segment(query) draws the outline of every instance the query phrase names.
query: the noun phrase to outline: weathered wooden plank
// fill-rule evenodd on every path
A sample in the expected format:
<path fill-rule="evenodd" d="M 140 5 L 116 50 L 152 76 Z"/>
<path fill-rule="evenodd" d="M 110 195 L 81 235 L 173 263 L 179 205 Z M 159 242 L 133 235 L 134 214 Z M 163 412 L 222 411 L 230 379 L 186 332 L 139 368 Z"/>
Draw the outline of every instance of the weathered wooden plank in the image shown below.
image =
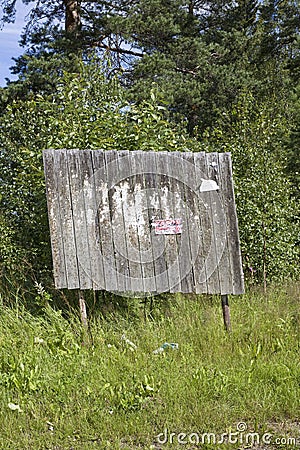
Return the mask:
<path fill-rule="evenodd" d="M 120 259 L 118 267 L 118 276 L 119 290 L 123 292 L 131 292 L 130 265 L 127 248 L 127 237 L 126 232 L 127 230 L 125 220 L 125 215 L 130 187 L 129 182 L 129 174 L 130 170 L 129 165 L 129 151 L 122 151 L 118 153 L 118 179 L 115 180 L 116 183 L 115 188 L 115 195 L 117 202 L 115 208 L 116 210 L 114 218 L 114 228 L 116 232 L 113 235 L 118 237 L 115 241 L 116 259 Z"/>
<path fill-rule="evenodd" d="M 238 224 L 235 201 L 232 168 L 231 157 L 229 153 L 220 153 L 219 156 L 220 176 L 224 194 L 223 204 L 226 218 L 227 228 L 228 259 L 229 259 L 228 269 L 231 273 L 231 282 L 228 287 L 229 293 L 236 294 L 236 295 L 244 293 L 244 281 L 242 265 L 242 260 L 239 241 L 239 235 Z"/>
<path fill-rule="evenodd" d="M 183 153 L 184 167 L 182 170 L 188 175 L 184 183 L 185 187 L 185 194 L 187 201 L 188 222 L 189 232 L 191 263 L 193 268 L 192 271 L 194 284 L 193 289 L 196 293 L 202 293 L 207 292 L 205 264 L 206 261 L 204 257 L 205 252 L 202 225 L 203 220 L 207 217 L 207 213 L 199 191 L 199 186 L 203 177 L 202 168 L 194 162 L 194 154 L 190 153 Z M 199 158 L 199 152 L 195 158 Z M 199 281 L 202 276 L 202 282 Z M 204 157 L 204 152 L 201 153 Z M 210 223 L 208 219 L 208 224 Z"/>
<path fill-rule="evenodd" d="M 199 202 L 203 203 L 200 198 L 199 185 L 201 182 L 201 174 L 196 178 L 196 174 L 193 153 L 185 152 L 181 154 L 183 159 L 188 166 L 184 165 L 184 170 L 188 170 L 189 176 L 189 184 L 184 183 L 186 202 L 188 206 L 187 211 L 186 209 L 188 230 L 190 243 L 191 258 L 193 282 L 193 291 L 195 291 L 197 286 L 197 293 L 207 293 L 207 287 L 206 282 L 199 284 L 198 279 L 201 271 L 205 270 L 205 263 L 203 241 L 203 235 L 201 222 L 203 213 L 203 208 L 200 207 Z"/>
<path fill-rule="evenodd" d="M 181 154 L 183 153 L 175 152 L 170 155 L 169 167 L 172 166 L 172 173 L 177 174 L 172 177 L 173 201 L 174 214 L 175 218 L 181 218 L 183 222 L 182 234 L 176 236 L 179 259 L 179 265 L 181 284 L 181 292 L 185 293 L 189 293 L 193 292 L 194 283 L 192 269 L 192 261 L 189 228 L 189 215 L 187 211 L 190 209 L 189 201 L 189 197 L 186 196 L 186 184 L 182 179 L 181 174 L 185 173 L 185 163 Z"/>
<path fill-rule="evenodd" d="M 103 269 L 105 282 L 105 288 L 109 291 L 118 291 L 117 276 L 113 239 L 113 235 L 111 223 L 111 215 L 109 201 L 109 194 L 108 171 L 111 169 L 106 165 L 105 152 L 101 151 L 93 151 L 92 156 L 94 171 L 94 177 L 96 189 L 95 196 L 97 207 L 96 230 L 97 236 L 96 238 L 99 243 L 99 248 L 102 254 Z"/>
<path fill-rule="evenodd" d="M 145 292 L 141 260 L 140 249 L 139 224 L 139 216 L 141 213 L 141 200 L 142 180 L 134 156 L 135 152 L 130 153 L 128 172 L 129 172 L 129 191 L 127 206 L 124 211 L 124 218 L 126 226 L 127 248 L 130 269 L 131 287 L 132 291 L 137 295 L 142 292 Z"/>
<path fill-rule="evenodd" d="M 225 244 L 223 251 L 222 256 L 219 263 L 219 269 L 220 285 L 221 295 L 230 294 L 232 289 L 232 277 L 229 254 L 228 235 L 228 227 L 226 215 L 227 210 L 226 205 L 226 197 L 228 188 L 229 176 L 228 172 L 227 167 L 222 167 L 222 163 L 220 160 L 220 154 L 214 154 L 215 156 L 210 163 L 212 175 L 211 174 L 212 179 L 213 177 L 219 186 L 218 194 L 223 208 L 224 224 L 225 229 L 223 233 L 223 237 Z"/>
<path fill-rule="evenodd" d="M 118 291 L 122 292 L 126 292 L 126 269 L 128 262 L 124 234 L 123 203 L 122 195 L 125 195 L 122 191 L 122 185 L 120 185 L 119 168 L 119 153 L 115 151 L 109 151 L 104 153 L 107 171 L 108 192 L 108 196 L 110 215 L 110 223 L 112 234 L 112 242 L 114 254 L 116 274 L 115 272 L 117 287 Z"/>
<path fill-rule="evenodd" d="M 211 192 L 212 203 L 214 212 L 213 216 L 215 243 L 217 261 L 219 278 L 220 288 L 220 294 L 227 294 L 231 283 L 231 276 L 229 268 L 227 237 L 227 232 L 225 212 L 223 202 L 224 204 L 224 183 L 226 183 L 226 172 L 224 178 L 221 179 L 218 153 L 208 153 L 207 155 L 208 173 L 209 179 L 214 180 L 220 189 Z"/>
<path fill-rule="evenodd" d="M 207 199 L 200 190 L 204 179 L 207 179 L 205 152 L 194 154 L 195 168 L 197 175 L 198 183 L 198 187 L 197 187 L 199 203 L 198 204 L 200 216 L 201 229 L 203 248 L 202 256 L 204 261 L 204 266 L 200 265 L 196 285 L 196 293 L 210 293 L 209 290 L 208 279 L 210 275 L 210 265 L 208 260 L 210 251 L 213 241 L 212 225 L 210 217 L 210 206 Z"/>
<path fill-rule="evenodd" d="M 153 248 L 152 241 L 153 235 L 151 235 L 151 215 L 149 215 L 150 202 L 152 194 L 151 187 L 153 185 L 154 177 L 154 173 L 149 172 L 149 168 L 153 162 L 154 156 L 152 152 L 148 153 L 144 151 L 135 152 L 135 161 L 136 167 L 141 173 L 140 182 L 141 180 L 141 191 L 139 194 L 140 209 L 140 214 L 138 218 L 138 232 L 139 236 L 140 252 L 142 271 L 144 282 L 144 286 L 145 292 L 150 294 L 157 291 L 153 257 Z"/>
<path fill-rule="evenodd" d="M 219 258 L 218 231 L 217 232 L 218 225 L 218 196 L 217 191 L 211 190 L 202 193 L 205 202 L 209 205 L 208 208 L 211 225 L 212 241 L 207 260 L 209 267 L 207 272 L 208 276 L 208 281 L 209 291 L 212 293 L 219 293 L 220 291 L 219 262 Z M 205 171 L 207 178 L 207 180 L 211 180 L 210 167 L 211 154 L 205 154 Z"/>
<path fill-rule="evenodd" d="M 150 234 L 154 267 L 155 279 L 155 288 L 157 293 L 160 293 L 169 291 L 169 281 L 166 262 L 164 253 L 165 243 L 165 237 L 162 235 L 156 235 L 154 225 L 153 227 L 154 220 L 161 218 L 160 186 L 160 176 L 158 172 L 156 157 L 155 152 L 145 152 L 143 166 L 145 173 L 146 186 L 149 191 L 148 200 L 147 204 L 148 208 L 150 228 Z"/>
<path fill-rule="evenodd" d="M 85 166 L 86 161 L 83 154 L 76 150 L 68 150 L 67 155 L 68 173 L 69 177 L 70 193 L 75 243 L 76 243 L 76 251 L 78 263 L 79 285 L 79 289 L 92 289 L 93 286 L 91 274 L 91 267 L 89 247 L 89 240 L 88 236 L 83 185 L 84 177 L 87 170 Z"/>
<path fill-rule="evenodd" d="M 138 239 L 137 230 L 137 223 L 133 190 L 131 155 L 128 151 L 118 152 L 118 159 L 111 158 L 110 165 L 110 175 L 108 187 L 110 191 L 110 209 L 112 214 L 113 234 L 115 253 L 115 262 L 118 269 L 118 288 L 120 292 L 132 291 L 135 292 L 144 292 L 141 288 L 142 277 L 141 268 L 137 269 L 137 263 L 140 267 L 140 254 L 138 246 L 132 246 L 132 238 Z M 107 158 L 109 154 L 114 154 L 114 152 L 106 152 Z M 132 279 L 137 277 L 139 281 L 135 279 L 132 283 Z"/>
<path fill-rule="evenodd" d="M 103 176 L 99 175 L 99 169 L 102 173 L 104 165 L 99 167 L 94 165 L 97 160 L 94 151 L 88 150 L 84 152 L 86 172 L 83 183 L 83 187 L 85 202 L 86 218 L 88 234 L 89 244 L 91 272 L 92 281 L 94 290 L 104 290 L 106 289 L 102 247 L 101 232 L 99 225 L 99 206 L 98 202 L 100 196 L 98 191 L 101 185 L 100 183 L 104 183 Z"/>
<path fill-rule="evenodd" d="M 119 153 L 116 151 L 105 152 L 105 158 L 107 170 L 108 192 L 110 214 L 114 252 L 117 281 L 117 290 L 120 292 L 125 292 L 127 288 L 126 272 L 126 268 L 128 265 L 127 248 L 125 244 L 124 235 L 125 230 L 123 213 L 124 211 L 122 204 L 123 204 L 123 197 L 127 195 L 127 187 L 120 184 L 120 174 L 119 167 L 122 166 L 122 161 L 119 157 Z"/>
<path fill-rule="evenodd" d="M 76 289 L 80 288 L 78 265 L 76 241 L 75 240 L 74 224 L 72 210 L 72 203 L 70 193 L 70 187 L 68 165 L 68 151 L 64 150 L 55 150 L 54 155 L 54 163 L 57 171 L 58 189 L 59 201 L 60 207 L 61 227 L 63 231 L 62 237 L 64 244 L 65 262 L 66 266 L 67 282 L 68 289 Z"/>
<path fill-rule="evenodd" d="M 79 255 L 79 260 L 83 267 L 87 263 L 88 270 L 90 270 L 89 274 L 91 281 L 91 288 L 95 290 L 100 290 L 105 289 L 105 284 L 103 262 L 101 252 L 97 238 L 96 230 L 97 208 L 96 196 L 95 195 L 96 190 L 92 157 L 92 151 L 88 150 L 80 150 L 80 157 L 81 161 L 79 169 L 81 172 L 82 186 L 86 224 L 87 242 L 89 253 L 89 261 L 83 260 L 81 259 L 81 255 Z"/>
<path fill-rule="evenodd" d="M 64 243 L 62 238 L 63 232 L 61 225 L 60 210 L 58 190 L 58 184 L 56 167 L 54 163 L 54 150 L 43 150 L 43 156 L 45 172 L 47 199 L 49 224 L 53 263 L 53 272 L 56 289 L 67 288 L 66 268 L 65 264 Z"/>
<path fill-rule="evenodd" d="M 194 154 L 195 167 L 197 172 L 202 179 L 199 180 L 199 188 L 200 192 L 199 197 L 199 206 L 201 213 L 201 221 L 203 236 L 204 248 L 205 268 L 200 272 L 197 284 L 201 292 L 203 288 L 200 284 L 207 283 L 207 293 L 216 293 L 219 286 L 219 281 L 217 267 L 217 263 L 214 232 L 213 213 L 213 208 L 211 196 L 211 192 L 201 192 L 201 188 L 203 180 L 208 180 L 208 169 L 206 159 L 206 154 L 202 152 Z M 196 292 L 198 293 L 197 285 L 196 287 Z"/>
<path fill-rule="evenodd" d="M 158 152 L 156 155 L 156 164 L 158 172 L 159 180 L 160 199 L 161 217 L 166 219 L 170 218 L 174 218 L 174 211 L 173 198 L 174 192 L 172 192 L 173 181 L 172 167 L 169 170 L 170 153 L 164 152 Z M 179 262 L 179 250 L 177 244 L 176 235 L 164 235 L 164 255 L 165 255 L 169 284 L 169 292 L 181 292 L 181 286 Z"/>
<path fill-rule="evenodd" d="M 202 185 L 202 180 L 207 178 L 206 167 L 205 152 L 193 153 L 195 171 L 197 199 L 197 205 L 199 214 L 200 230 L 202 242 L 201 250 L 196 260 L 194 273 L 195 281 L 195 290 L 197 294 L 205 293 L 209 293 L 208 279 L 209 277 L 209 263 L 207 259 L 209 255 L 209 251 L 212 244 L 212 226 L 209 213 L 209 203 L 203 194 L 200 190 L 200 186 Z"/>

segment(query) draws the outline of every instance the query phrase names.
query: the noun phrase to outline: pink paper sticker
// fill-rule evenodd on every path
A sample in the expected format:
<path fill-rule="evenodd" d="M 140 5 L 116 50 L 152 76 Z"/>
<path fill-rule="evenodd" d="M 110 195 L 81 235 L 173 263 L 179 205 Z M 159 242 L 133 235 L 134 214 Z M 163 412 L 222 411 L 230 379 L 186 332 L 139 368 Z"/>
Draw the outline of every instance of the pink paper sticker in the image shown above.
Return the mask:
<path fill-rule="evenodd" d="M 180 218 L 178 219 L 157 219 L 152 221 L 152 226 L 154 226 L 156 235 L 162 235 L 181 234 L 182 232 L 182 219 Z"/>

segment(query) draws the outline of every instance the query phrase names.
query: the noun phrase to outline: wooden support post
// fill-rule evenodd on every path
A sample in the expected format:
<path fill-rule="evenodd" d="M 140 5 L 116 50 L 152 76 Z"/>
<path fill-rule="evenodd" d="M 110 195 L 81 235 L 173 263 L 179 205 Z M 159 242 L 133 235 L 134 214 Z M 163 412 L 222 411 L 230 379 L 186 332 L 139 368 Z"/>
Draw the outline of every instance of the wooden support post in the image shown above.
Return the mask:
<path fill-rule="evenodd" d="M 80 311 L 81 321 L 84 327 L 87 328 L 88 326 L 87 316 L 86 305 L 83 293 L 81 292 L 83 291 L 79 291 L 79 305 Z"/>
<path fill-rule="evenodd" d="M 87 314 L 86 305 L 83 293 L 82 291 L 79 291 L 79 305 L 81 321 L 83 326 L 83 345 L 87 344 L 88 342 L 88 321 Z"/>
<path fill-rule="evenodd" d="M 225 295 L 221 295 L 221 299 L 223 315 L 224 324 L 226 329 L 226 331 L 230 332 L 231 331 L 230 314 L 229 304 L 228 300 L 228 296 L 227 294 Z"/>

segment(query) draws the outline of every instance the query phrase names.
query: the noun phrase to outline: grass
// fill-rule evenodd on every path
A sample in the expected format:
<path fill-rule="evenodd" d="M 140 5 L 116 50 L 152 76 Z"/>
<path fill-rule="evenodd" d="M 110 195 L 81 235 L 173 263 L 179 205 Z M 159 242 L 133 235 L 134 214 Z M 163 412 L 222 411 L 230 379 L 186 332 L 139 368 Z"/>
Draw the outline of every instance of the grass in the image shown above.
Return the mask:
<path fill-rule="evenodd" d="M 276 447 L 296 448 L 296 441 L 285 442 L 284 438 L 300 438 L 300 361 L 299 357 L 300 331 L 299 284 L 288 286 L 270 288 L 266 295 L 253 289 L 242 297 L 230 298 L 232 329 L 230 336 L 224 330 L 219 298 L 181 297 L 158 302 L 152 319 L 144 319 L 144 311 L 131 303 L 126 312 L 111 311 L 106 317 L 92 317 L 90 325 L 90 343 L 83 346 L 84 332 L 75 315 L 66 318 L 48 305 L 44 306 L 39 316 L 31 314 L 22 307 L 1 307 L 0 330 L 0 449 L 29 450 L 47 449 L 51 450 L 92 449 L 242 448 L 247 447 L 244 436 L 238 435 L 241 442 L 237 443 L 227 435 L 224 443 L 217 445 L 207 439 L 204 444 L 196 440 L 204 433 L 216 433 L 218 440 L 223 433 L 236 432 L 238 427 L 248 426 L 246 432 L 258 432 L 260 437 L 266 433 L 271 433 L 273 444 L 276 437 L 281 441 Z M 166 348 L 161 354 L 152 353 L 165 342 L 178 343 L 178 349 Z M 126 342 L 123 335 L 136 345 L 136 349 Z"/>

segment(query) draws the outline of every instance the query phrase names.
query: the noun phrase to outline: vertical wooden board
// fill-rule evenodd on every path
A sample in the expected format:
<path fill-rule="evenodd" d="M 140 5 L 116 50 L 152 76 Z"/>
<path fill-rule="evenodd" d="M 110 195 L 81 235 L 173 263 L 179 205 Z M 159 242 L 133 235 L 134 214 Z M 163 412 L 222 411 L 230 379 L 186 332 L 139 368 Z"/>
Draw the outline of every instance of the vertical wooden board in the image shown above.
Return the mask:
<path fill-rule="evenodd" d="M 107 170 L 108 194 L 109 205 L 112 235 L 113 242 L 115 263 L 118 291 L 121 292 L 125 292 L 127 288 L 126 277 L 126 273 L 128 265 L 127 251 L 126 249 L 123 213 L 123 196 L 127 194 L 124 191 L 124 187 L 120 181 L 119 171 L 120 157 L 119 153 L 116 151 L 105 152 L 105 158 Z"/>
<path fill-rule="evenodd" d="M 183 153 L 178 152 L 170 153 L 169 160 L 170 158 L 169 165 L 174 168 L 170 171 L 178 176 L 172 178 L 173 202 L 174 214 L 175 218 L 181 218 L 183 222 L 182 233 L 176 236 L 178 250 L 179 252 L 179 265 L 181 284 L 181 292 L 186 293 L 192 293 L 194 284 L 192 266 L 191 244 L 190 242 L 189 211 L 191 206 L 189 203 L 189 198 L 186 194 L 187 185 L 182 180 L 181 174 L 183 174 L 187 171 L 183 159 Z"/>
<path fill-rule="evenodd" d="M 83 181 L 84 206 L 85 210 L 86 228 L 89 252 L 89 259 L 88 263 L 90 267 L 90 275 L 92 283 L 92 289 L 97 290 L 105 289 L 105 282 L 102 255 L 99 247 L 99 243 L 96 238 L 96 230 L 97 206 L 95 194 L 96 191 L 94 174 L 94 170 L 91 150 L 81 150 L 80 155 L 82 162 L 80 167 L 81 173 L 81 177 Z M 81 255 L 79 255 L 79 260 L 83 265 L 86 261 L 81 261 Z"/>
<path fill-rule="evenodd" d="M 240 248 L 238 224 L 235 201 L 234 192 L 231 158 L 229 153 L 219 153 L 220 175 L 220 182 L 223 187 L 224 195 L 224 208 L 226 216 L 227 228 L 227 240 L 228 250 L 229 266 L 231 273 L 231 289 L 229 293 L 236 294 L 240 294 L 244 293 L 244 279 L 243 274 L 241 252 Z"/>
<path fill-rule="evenodd" d="M 166 262 L 164 253 L 165 241 L 165 237 L 162 235 L 156 235 L 154 226 L 152 226 L 153 220 L 161 218 L 160 189 L 160 175 L 158 175 L 156 160 L 156 154 L 153 152 L 145 152 L 143 160 L 143 167 L 145 175 L 145 181 L 148 192 L 147 198 L 148 216 L 150 227 L 150 234 L 155 280 L 154 284 L 155 292 L 160 293 L 167 292 L 169 289 L 169 282 Z"/>
<path fill-rule="evenodd" d="M 142 188 L 136 197 L 137 211 L 140 211 L 140 215 L 137 217 L 138 221 L 138 230 L 140 249 L 141 264 L 144 283 L 144 289 L 146 293 L 151 293 L 156 292 L 156 283 L 154 266 L 151 227 L 151 216 L 149 216 L 150 199 L 151 193 L 151 188 L 147 185 L 149 181 L 152 186 L 154 174 L 149 172 L 149 166 L 153 160 L 154 155 L 153 152 L 148 153 L 145 151 L 136 151 L 134 154 L 136 168 L 141 173 L 140 180 Z M 145 174 L 148 169 L 147 175 Z"/>
<path fill-rule="evenodd" d="M 156 152 L 156 162 L 159 180 L 160 203 L 161 213 L 161 218 L 163 219 L 174 218 L 173 194 L 172 189 L 172 182 L 169 167 L 169 157 L 170 153 L 166 152 Z M 169 284 L 169 292 L 181 292 L 181 284 L 179 262 L 179 252 L 175 235 L 165 235 L 164 237 L 165 247 L 165 255 Z"/>
<path fill-rule="evenodd" d="M 119 237 L 117 244 L 117 250 L 123 257 L 122 263 L 121 274 L 119 273 L 123 279 L 123 285 L 124 291 L 128 292 L 132 292 L 131 279 L 131 265 L 130 256 L 128 253 L 128 224 L 126 221 L 127 209 L 132 197 L 130 190 L 130 152 L 127 150 L 123 150 L 125 151 L 118 152 L 118 175 L 119 181 L 117 186 L 120 192 L 121 200 L 122 222 L 121 227 L 122 225 L 123 232 L 122 230 L 123 235 Z"/>
<path fill-rule="evenodd" d="M 118 204 L 114 205 L 119 212 L 115 215 L 114 224 L 114 229 L 118 237 L 115 241 L 115 245 L 116 257 L 119 261 L 118 268 L 119 290 L 123 292 L 131 292 L 130 265 L 128 255 L 125 216 L 125 211 L 127 207 L 127 201 L 130 189 L 129 180 L 129 151 L 120 151 L 118 154 L 118 179 L 115 186 L 116 191 L 115 195 Z"/>
<path fill-rule="evenodd" d="M 86 162 L 81 151 L 75 150 L 67 150 L 67 159 L 69 175 L 70 191 L 75 239 L 78 264 L 79 282 L 79 289 L 92 289 L 93 285 L 92 281 L 90 257 L 86 215 L 84 193 L 83 187 L 84 177 L 87 170 L 85 163 Z"/>
<path fill-rule="evenodd" d="M 189 160 L 193 166 L 193 170 L 191 170 L 191 177 L 194 173 L 194 180 L 193 182 L 195 195 L 194 196 L 194 205 L 196 217 L 196 222 L 199 228 L 197 229 L 199 242 L 198 254 L 193 265 L 193 269 L 195 284 L 195 292 L 198 294 L 204 294 L 208 293 L 207 277 L 207 268 L 208 270 L 207 258 L 211 244 L 211 223 L 209 215 L 209 205 L 204 202 L 203 196 L 200 190 L 202 179 L 207 177 L 205 162 L 205 152 L 198 152 L 196 153 L 188 154 Z"/>
<path fill-rule="evenodd" d="M 214 293 L 218 293 L 220 288 L 217 266 L 217 260 L 215 242 L 213 216 L 213 208 L 211 196 L 211 192 L 199 192 L 199 205 L 200 211 L 202 210 L 201 218 L 204 246 L 205 270 L 202 271 L 199 276 L 197 285 L 201 286 L 202 283 L 206 282 L 207 286 L 207 293 L 213 294 Z M 194 156 L 196 171 L 207 180 L 208 178 L 208 170 L 205 153 L 201 152 L 202 153 L 195 153 Z M 203 179 L 199 179 L 199 190 L 202 183 Z M 197 288 L 196 291 L 198 293 Z"/>
<path fill-rule="evenodd" d="M 127 195 L 127 189 L 124 190 L 124 186 L 120 186 L 120 179 L 119 166 L 123 164 L 119 157 L 119 153 L 116 151 L 107 151 L 105 154 L 105 158 L 107 170 L 108 194 L 113 243 L 117 281 L 117 290 L 120 292 L 125 292 L 127 287 L 126 272 L 126 268 L 128 264 L 127 250 L 125 242 L 125 233 L 123 211 L 123 205 L 122 207 L 123 200 L 122 196 Z"/>
<path fill-rule="evenodd" d="M 106 289 L 106 282 L 105 277 L 104 258 L 102 248 L 102 243 L 100 226 L 99 207 L 103 204 L 102 197 L 102 191 L 103 187 L 108 185 L 105 183 L 104 168 L 105 167 L 103 153 L 102 151 L 102 157 L 97 157 L 98 150 L 93 151 L 89 151 L 89 156 L 87 164 L 90 168 L 91 175 L 89 179 L 86 183 L 85 196 L 86 200 L 87 220 L 87 225 L 90 232 L 90 246 L 91 266 L 93 281 L 93 290 L 99 290 Z"/>
<path fill-rule="evenodd" d="M 129 167 L 126 167 L 126 171 L 128 169 L 129 178 L 128 199 L 127 204 L 124 210 L 124 219 L 126 231 L 127 249 L 130 272 L 131 290 L 135 293 L 139 293 L 144 292 L 144 286 L 140 252 L 139 229 L 138 217 L 141 213 L 140 208 L 139 198 L 142 187 L 141 180 L 141 176 L 136 174 L 139 168 L 136 168 L 134 156 L 135 152 L 130 152 L 129 163 Z"/>
<path fill-rule="evenodd" d="M 75 237 L 72 204 L 70 192 L 70 185 L 68 167 L 68 150 L 56 150 L 54 153 L 54 162 L 57 172 L 58 188 L 60 209 L 61 227 L 63 232 L 62 237 L 64 244 L 65 259 L 67 279 L 67 285 L 68 289 L 77 289 L 80 287 L 78 266 L 77 251 Z"/>
<path fill-rule="evenodd" d="M 207 260 L 212 243 L 212 225 L 211 225 L 209 205 L 202 193 L 200 192 L 200 188 L 203 178 L 207 178 L 206 167 L 205 152 L 193 153 L 194 166 L 196 182 L 196 190 L 197 196 L 195 197 L 197 204 L 199 214 L 200 230 L 202 242 L 201 252 L 197 258 L 195 264 L 194 276 L 195 278 L 195 290 L 197 294 L 209 293 L 208 280 L 208 276 L 209 264 Z"/>
<path fill-rule="evenodd" d="M 188 207 L 186 211 L 188 230 L 190 241 L 191 260 L 192 264 L 193 286 L 193 291 L 199 293 L 207 293 L 207 287 L 206 282 L 202 283 L 198 283 L 198 276 L 205 268 L 204 248 L 202 224 L 204 209 L 200 207 L 199 202 L 201 201 L 199 197 L 199 182 L 196 181 L 196 177 L 194 159 L 194 153 L 186 152 L 182 154 L 183 160 L 189 163 L 189 173 L 190 181 L 188 186 L 185 182 L 185 196 Z"/>
<path fill-rule="evenodd" d="M 109 169 L 106 164 L 105 157 L 105 152 L 96 150 L 92 152 L 92 156 L 94 171 L 95 188 L 96 188 L 95 196 L 97 207 L 96 232 L 98 234 L 96 238 L 99 243 L 99 248 L 102 253 L 102 257 L 105 285 L 106 290 L 111 291 L 118 291 L 118 286 L 113 239 L 109 202 L 107 173 Z"/>
<path fill-rule="evenodd" d="M 200 188 L 203 178 L 207 178 L 206 167 L 205 152 L 199 152 L 193 154 L 196 182 L 197 201 L 201 231 L 202 243 L 202 251 L 196 261 L 194 274 L 195 278 L 195 290 L 197 294 L 205 293 L 209 293 L 208 279 L 209 275 L 208 271 L 209 269 L 208 257 L 212 242 L 212 226 L 210 218 L 210 211 L 209 204 L 207 200 L 200 191 Z"/>
<path fill-rule="evenodd" d="M 224 188 L 224 183 L 226 183 L 226 178 L 221 180 L 221 170 L 218 153 L 208 153 L 207 156 L 208 173 L 209 179 L 214 180 L 217 184 L 219 188 L 218 190 L 211 193 L 212 203 L 214 210 L 214 231 L 216 252 L 220 285 L 220 291 L 221 295 L 229 293 L 232 282 L 229 259 L 228 256 L 227 233 L 226 218 L 226 212 L 224 208 L 225 193 Z"/>
<path fill-rule="evenodd" d="M 211 191 L 207 192 L 201 192 L 205 202 L 210 206 L 208 208 L 211 225 L 212 241 L 209 255 L 207 261 L 209 265 L 208 276 L 208 287 L 209 293 L 214 294 L 220 293 L 220 289 L 219 264 L 218 252 L 219 248 L 218 237 L 217 225 L 218 215 L 218 196 L 217 191 Z M 210 165 L 209 167 L 211 156 L 207 153 L 205 156 L 205 172 L 207 176 L 207 180 L 211 180 Z"/>
<path fill-rule="evenodd" d="M 52 253 L 53 263 L 53 272 L 56 289 L 67 288 L 66 268 L 65 264 L 64 245 L 62 237 L 62 233 L 60 215 L 60 209 L 58 191 L 58 184 L 56 168 L 54 164 L 54 150 L 43 150 L 43 157 L 45 172 L 46 188 L 47 196 L 48 214 L 50 233 Z"/>
<path fill-rule="evenodd" d="M 214 153 L 211 158 L 210 165 L 210 169 L 212 174 L 211 178 L 215 179 L 219 187 L 218 194 L 222 205 L 225 221 L 224 219 L 225 233 L 225 244 L 223 253 L 221 259 L 219 263 L 219 271 L 221 295 L 226 295 L 232 293 L 232 274 L 230 260 L 228 240 L 228 234 L 227 211 L 226 205 L 227 203 L 228 181 L 228 171 L 226 166 L 225 168 L 223 162 L 221 157 L 220 159 L 220 154 Z"/>

